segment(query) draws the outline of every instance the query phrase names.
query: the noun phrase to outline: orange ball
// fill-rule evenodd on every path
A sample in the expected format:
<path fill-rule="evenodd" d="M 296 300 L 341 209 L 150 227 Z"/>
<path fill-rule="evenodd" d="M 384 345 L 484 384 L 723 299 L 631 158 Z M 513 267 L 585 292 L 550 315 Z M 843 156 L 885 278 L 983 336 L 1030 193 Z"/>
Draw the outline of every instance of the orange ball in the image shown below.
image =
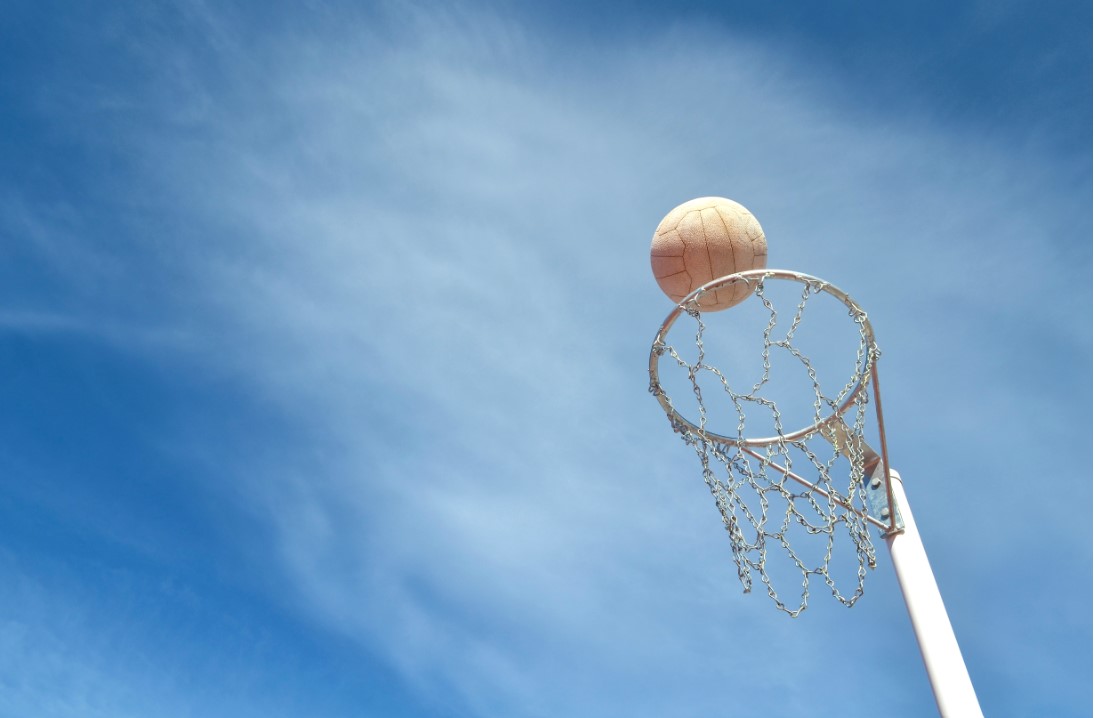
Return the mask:
<path fill-rule="evenodd" d="M 657 227 L 651 243 L 651 266 L 659 286 L 670 299 L 678 303 L 692 291 L 714 279 L 743 271 L 765 268 L 767 261 L 767 245 L 764 233 L 758 221 L 745 207 L 731 200 L 718 197 L 704 197 L 685 202 L 669 212 Z M 700 299 L 699 308 L 703 311 L 715 311 L 728 308 L 744 300 L 751 291 L 746 283 L 738 283 L 710 292 Z"/>

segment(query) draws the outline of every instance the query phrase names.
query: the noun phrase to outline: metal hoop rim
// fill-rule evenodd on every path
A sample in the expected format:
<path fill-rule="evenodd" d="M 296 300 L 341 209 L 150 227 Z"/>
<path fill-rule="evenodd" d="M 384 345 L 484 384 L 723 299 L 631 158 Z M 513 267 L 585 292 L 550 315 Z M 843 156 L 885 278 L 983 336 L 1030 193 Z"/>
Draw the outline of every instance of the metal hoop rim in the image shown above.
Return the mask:
<path fill-rule="evenodd" d="M 696 289 L 682 299 L 663 321 L 652 344 L 649 360 L 650 389 L 675 426 L 722 444 L 740 447 L 768 446 L 782 442 L 793 442 L 813 435 L 829 424 L 837 420 L 855 404 L 857 396 L 866 389 L 871 380 L 871 368 L 879 353 L 871 324 L 861 306 L 845 292 L 828 282 L 813 276 L 791 270 L 757 269 L 727 275 L 713 280 Z M 863 338 L 867 348 L 855 382 L 843 404 L 829 416 L 811 425 L 788 434 L 756 439 L 729 437 L 701 428 L 679 414 L 660 385 L 658 366 L 667 333 L 682 313 L 687 313 L 687 307 L 705 294 L 730 284 L 745 282 L 755 285 L 769 278 L 792 280 L 808 286 L 818 292 L 823 291 L 833 296 L 847 306 L 854 321 L 861 325 Z"/>

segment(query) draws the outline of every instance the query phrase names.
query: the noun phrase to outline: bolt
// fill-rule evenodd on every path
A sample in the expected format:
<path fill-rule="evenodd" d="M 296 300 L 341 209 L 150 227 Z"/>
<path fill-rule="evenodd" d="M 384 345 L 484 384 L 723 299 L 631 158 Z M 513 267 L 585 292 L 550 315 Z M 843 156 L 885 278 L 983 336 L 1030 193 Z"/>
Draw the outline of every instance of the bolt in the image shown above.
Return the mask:
<path fill-rule="evenodd" d="M 880 488 L 882 483 L 882 479 L 876 477 L 871 480 L 870 484 L 871 488 L 876 489 Z"/>
<path fill-rule="evenodd" d="M 888 519 L 890 516 L 890 510 L 888 507 L 884 507 L 881 511 L 881 515 L 883 519 Z"/>

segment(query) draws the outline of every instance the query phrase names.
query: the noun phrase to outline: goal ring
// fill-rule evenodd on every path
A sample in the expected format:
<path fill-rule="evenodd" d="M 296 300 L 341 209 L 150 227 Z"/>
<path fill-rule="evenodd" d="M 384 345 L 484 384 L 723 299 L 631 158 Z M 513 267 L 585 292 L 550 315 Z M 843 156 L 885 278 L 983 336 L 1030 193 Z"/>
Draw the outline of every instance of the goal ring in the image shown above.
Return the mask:
<path fill-rule="evenodd" d="M 783 442 L 793 442 L 812 436 L 830 424 L 839 421 L 841 416 L 857 403 L 858 396 L 866 390 L 871 381 L 873 364 L 880 354 L 867 313 L 845 292 L 825 281 L 813 276 L 788 270 L 758 269 L 728 275 L 711 281 L 696 289 L 682 299 L 666 318 L 659 329 L 652 344 L 649 360 L 650 388 L 677 431 L 695 433 L 715 442 L 730 446 L 743 447 L 767 446 Z M 853 321 L 860 326 L 861 343 L 865 348 L 862 361 L 858 367 L 843 403 L 830 415 L 808 426 L 793 432 L 762 438 L 730 437 L 702 428 L 684 417 L 675 409 L 660 382 L 658 364 L 666 347 L 665 338 L 681 314 L 699 310 L 698 299 L 708 293 L 733 284 L 744 282 L 750 286 L 753 292 L 768 279 L 790 280 L 803 284 L 816 293 L 824 292 L 834 297 L 846 306 Z"/>

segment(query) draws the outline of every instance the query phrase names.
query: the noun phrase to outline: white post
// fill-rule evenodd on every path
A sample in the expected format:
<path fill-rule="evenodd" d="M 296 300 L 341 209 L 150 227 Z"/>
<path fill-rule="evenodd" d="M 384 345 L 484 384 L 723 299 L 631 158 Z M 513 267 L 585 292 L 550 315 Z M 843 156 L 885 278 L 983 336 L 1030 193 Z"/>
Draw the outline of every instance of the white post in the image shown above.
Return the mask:
<path fill-rule="evenodd" d="M 984 718 L 981 710 L 919 534 L 899 475 L 891 469 L 891 486 L 895 508 L 904 524 L 904 530 L 886 537 L 892 560 L 940 713 L 943 718 Z"/>

